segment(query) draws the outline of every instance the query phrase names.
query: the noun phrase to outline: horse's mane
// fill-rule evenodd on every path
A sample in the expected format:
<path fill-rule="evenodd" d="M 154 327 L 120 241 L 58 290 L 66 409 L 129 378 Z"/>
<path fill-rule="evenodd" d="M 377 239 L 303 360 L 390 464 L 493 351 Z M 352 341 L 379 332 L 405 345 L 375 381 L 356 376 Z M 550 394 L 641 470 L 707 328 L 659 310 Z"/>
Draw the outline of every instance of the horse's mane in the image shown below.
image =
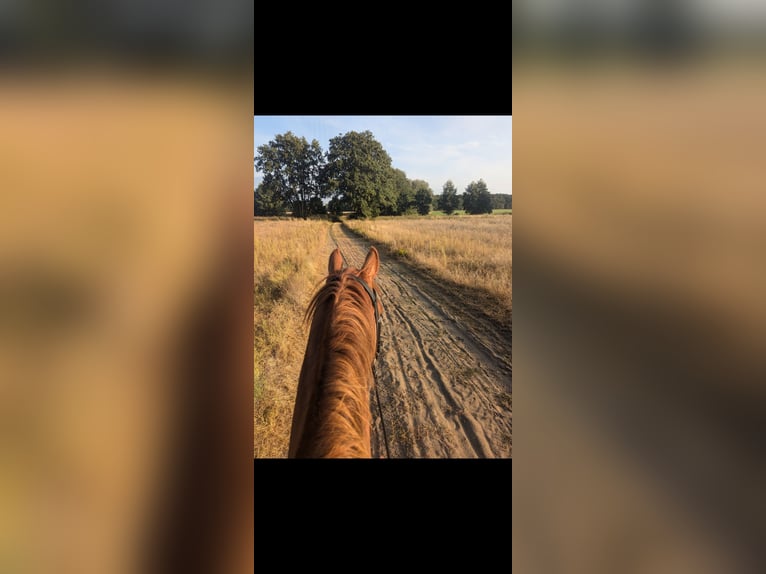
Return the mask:
<path fill-rule="evenodd" d="M 310 428 L 311 444 L 302 446 L 309 449 L 318 457 L 370 457 L 370 422 L 369 395 L 372 382 L 371 366 L 375 356 L 376 324 L 369 310 L 371 304 L 370 297 L 360 283 L 350 278 L 351 273 L 357 274 L 359 270 L 348 268 L 339 273 L 326 276 L 325 283 L 313 297 L 306 311 L 305 321 L 311 325 L 305 358 L 300 377 L 299 394 L 304 392 L 305 421 L 301 423 L 303 434 Z"/>

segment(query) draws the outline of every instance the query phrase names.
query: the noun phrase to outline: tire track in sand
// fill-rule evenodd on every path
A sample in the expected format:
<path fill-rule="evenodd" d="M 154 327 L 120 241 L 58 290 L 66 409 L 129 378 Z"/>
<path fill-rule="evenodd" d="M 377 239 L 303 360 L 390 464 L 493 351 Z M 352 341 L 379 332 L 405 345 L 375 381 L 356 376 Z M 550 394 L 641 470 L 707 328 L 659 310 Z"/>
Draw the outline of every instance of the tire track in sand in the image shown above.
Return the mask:
<path fill-rule="evenodd" d="M 381 266 L 376 283 L 382 300 L 381 347 L 375 366 L 380 412 L 374 391 L 371 396 L 373 409 L 372 446 L 373 457 L 385 456 L 384 424 L 391 458 L 439 458 L 512 457 L 512 338 L 510 329 L 498 324 L 478 310 L 478 304 L 466 300 L 429 276 L 381 253 Z M 351 266 L 361 266 L 371 243 L 355 235 L 341 224 L 334 223 L 330 233 Z"/>

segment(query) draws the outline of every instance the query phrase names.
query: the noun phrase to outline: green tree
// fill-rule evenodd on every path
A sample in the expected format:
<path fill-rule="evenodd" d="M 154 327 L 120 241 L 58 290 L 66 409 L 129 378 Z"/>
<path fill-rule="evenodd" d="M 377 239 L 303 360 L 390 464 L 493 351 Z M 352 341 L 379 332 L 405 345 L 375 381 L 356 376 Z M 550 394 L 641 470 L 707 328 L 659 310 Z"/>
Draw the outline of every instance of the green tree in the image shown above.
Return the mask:
<path fill-rule="evenodd" d="M 392 169 L 392 187 L 395 201 L 392 205 L 381 210 L 382 215 L 400 215 L 406 213 L 409 209 L 414 207 L 414 192 L 412 188 L 412 183 L 407 177 L 405 172 L 400 169 Z"/>
<path fill-rule="evenodd" d="M 473 187 L 474 183 L 472 182 L 466 189 L 462 196 L 462 205 L 464 210 L 466 214 L 473 214 L 474 210 L 475 196 L 474 197 Z"/>
<path fill-rule="evenodd" d="M 428 183 L 422 180 L 413 180 L 413 187 L 415 195 L 415 203 L 417 211 L 421 215 L 427 215 L 430 211 L 433 198 L 433 193 Z"/>
<path fill-rule="evenodd" d="M 319 197 L 315 196 L 310 199 L 308 209 L 309 213 L 314 214 L 322 215 L 327 213 L 327 208 Z"/>
<path fill-rule="evenodd" d="M 394 171 L 391 166 L 391 158 L 370 131 L 360 132 L 351 131 L 331 139 L 327 156 L 326 177 L 327 185 L 333 189 L 333 194 L 340 202 L 349 204 L 356 217 L 375 217 L 383 210 L 395 209 L 397 197 L 394 185 Z"/>
<path fill-rule="evenodd" d="M 334 197 L 328 202 L 327 209 L 328 213 L 330 213 L 336 216 L 340 216 L 344 211 L 350 211 L 351 207 L 347 201 L 343 200 L 339 197 Z"/>
<path fill-rule="evenodd" d="M 306 219 L 311 211 L 311 206 L 317 203 L 311 199 L 324 197 L 326 194 L 324 182 L 324 156 L 319 142 L 315 139 L 309 144 L 304 137 L 298 137 L 289 132 L 278 135 L 267 144 L 259 146 L 254 161 L 256 168 L 263 173 L 263 182 L 272 192 L 280 197 L 291 206 L 294 216 Z"/>
<path fill-rule="evenodd" d="M 395 214 L 397 209 L 398 195 L 395 188 L 394 181 L 393 169 L 388 169 L 388 176 L 383 178 L 383 185 L 378 189 L 377 198 L 378 196 L 379 209 L 378 214 L 383 212 Z"/>
<path fill-rule="evenodd" d="M 512 194 L 491 194 L 491 204 L 493 209 L 512 209 Z"/>
<path fill-rule="evenodd" d="M 466 213 L 473 214 L 492 213 L 492 202 L 490 193 L 485 182 L 481 179 L 477 182 L 472 182 L 467 186 L 463 195 L 463 203 Z"/>
<path fill-rule="evenodd" d="M 274 186 L 261 182 L 254 192 L 254 215 L 259 216 L 266 216 L 283 215 L 285 211 L 285 203 L 282 197 L 276 190 Z"/>
<path fill-rule="evenodd" d="M 457 190 L 452 181 L 448 180 L 443 187 L 443 192 L 439 199 L 438 207 L 450 216 L 458 207 L 459 201 L 457 194 Z"/>

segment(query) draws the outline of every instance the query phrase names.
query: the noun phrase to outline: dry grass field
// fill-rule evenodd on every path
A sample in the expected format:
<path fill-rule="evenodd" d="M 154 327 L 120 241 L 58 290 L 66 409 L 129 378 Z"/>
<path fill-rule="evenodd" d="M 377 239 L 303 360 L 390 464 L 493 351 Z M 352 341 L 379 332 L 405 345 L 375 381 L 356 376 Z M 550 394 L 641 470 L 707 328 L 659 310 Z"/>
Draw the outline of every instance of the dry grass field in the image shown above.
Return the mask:
<path fill-rule="evenodd" d="M 328 222 L 259 219 L 254 221 L 254 276 L 253 299 L 254 325 L 254 458 L 285 457 L 287 453 L 293 404 L 308 333 L 303 326 L 304 313 L 315 287 L 325 273 L 328 254 Z"/>
<path fill-rule="evenodd" d="M 498 309 L 511 308 L 511 215 L 425 218 L 379 218 L 374 221 L 348 221 L 347 225 L 369 237 L 369 241 L 355 235 L 336 222 L 257 218 L 254 222 L 254 458 L 281 458 L 287 455 L 293 406 L 308 333 L 302 319 L 309 301 L 325 274 L 328 255 L 337 244 L 352 265 L 360 265 L 370 241 L 391 251 L 383 255 L 378 283 L 386 311 L 384 339 L 376 370 L 382 410 L 394 442 L 385 447 L 381 441 L 381 421 L 374 422 L 374 453 L 389 452 L 395 457 L 466 456 L 510 456 L 510 331 L 478 313 L 476 307 L 486 303 L 472 300 L 470 311 L 452 287 L 457 283 L 473 288 L 483 285 Z M 413 265 L 427 269 L 426 275 L 414 272 Z M 434 367 L 429 370 L 423 357 L 431 357 Z M 439 337 L 430 331 L 438 325 Z M 400 316 L 409 318 L 405 325 Z"/>
<path fill-rule="evenodd" d="M 445 279 L 472 288 L 483 287 L 508 309 L 512 309 L 512 215 L 484 215 L 443 218 L 412 217 L 378 218 L 374 220 L 349 220 L 346 225 L 374 241 L 384 244 L 400 257 L 413 260 Z"/>

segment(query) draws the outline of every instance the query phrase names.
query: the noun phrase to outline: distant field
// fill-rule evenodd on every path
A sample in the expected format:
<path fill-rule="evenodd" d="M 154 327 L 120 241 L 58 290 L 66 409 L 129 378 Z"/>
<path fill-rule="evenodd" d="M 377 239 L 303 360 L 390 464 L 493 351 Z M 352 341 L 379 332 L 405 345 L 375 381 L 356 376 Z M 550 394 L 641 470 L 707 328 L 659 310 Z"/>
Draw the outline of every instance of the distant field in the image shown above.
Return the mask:
<path fill-rule="evenodd" d="M 512 216 L 481 215 L 461 217 L 402 217 L 378 218 L 374 220 L 347 220 L 346 225 L 374 241 L 384 244 L 400 257 L 412 260 L 427 267 L 437 275 L 465 286 L 472 287 L 480 286 L 496 297 L 503 306 L 512 309 Z"/>
<path fill-rule="evenodd" d="M 287 453 L 293 405 L 306 343 L 307 333 L 302 324 L 304 313 L 314 289 L 326 271 L 326 262 L 329 255 L 328 240 L 329 222 L 276 219 L 255 219 L 254 224 L 254 277 L 253 300 L 254 324 L 254 457 L 285 457 Z"/>
<path fill-rule="evenodd" d="M 492 213 L 494 215 L 500 214 L 501 215 L 512 214 L 512 209 L 494 209 Z M 447 216 L 447 214 L 440 210 L 434 210 L 429 213 L 430 216 L 436 216 L 438 217 L 443 216 Z M 465 215 L 465 210 L 458 210 L 449 215 L 452 216 L 461 215 Z"/>

